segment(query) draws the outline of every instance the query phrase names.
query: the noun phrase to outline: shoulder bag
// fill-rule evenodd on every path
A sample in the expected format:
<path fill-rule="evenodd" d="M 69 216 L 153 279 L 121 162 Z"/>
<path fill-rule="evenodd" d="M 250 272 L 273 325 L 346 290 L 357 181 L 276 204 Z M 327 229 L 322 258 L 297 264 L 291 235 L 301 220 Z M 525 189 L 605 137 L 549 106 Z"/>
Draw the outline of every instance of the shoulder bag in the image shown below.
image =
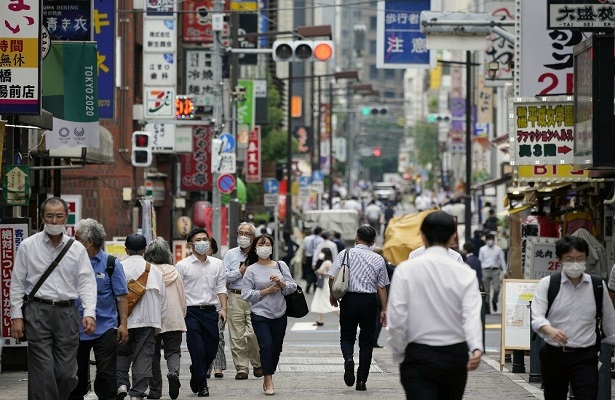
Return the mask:
<path fill-rule="evenodd" d="M 41 277 L 39 279 L 29 294 L 23 296 L 22 315 L 25 321 L 25 307 L 28 302 L 33 299 L 36 293 L 40 288 L 56 267 L 72 245 L 76 239 L 71 238 L 66 244 L 58 255 L 52 262 Z M 24 335 L 19 341 L 27 341 L 25 330 L 25 324 L 24 327 Z"/>
<path fill-rule="evenodd" d="M 295 291 L 285 296 L 286 306 L 286 316 L 294 318 L 301 318 L 305 316 L 309 313 L 309 309 L 302 289 L 298 284 Z M 280 267 L 279 262 L 277 262 L 279 269 Z"/>
<path fill-rule="evenodd" d="M 348 259 L 350 250 L 349 249 L 345 252 L 340 269 L 338 270 L 333 282 L 331 292 L 336 299 L 339 300 L 346 294 L 348 290 L 349 280 L 349 268 Z"/>
<path fill-rule="evenodd" d="M 146 262 L 145 270 L 137 279 L 133 279 L 127 282 L 128 291 L 127 298 L 128 311 L 127 316 L 131 315 L 135 307 L 144 295 L 146 291 L 146 286 L 151 265 L 149 262 Z"/>

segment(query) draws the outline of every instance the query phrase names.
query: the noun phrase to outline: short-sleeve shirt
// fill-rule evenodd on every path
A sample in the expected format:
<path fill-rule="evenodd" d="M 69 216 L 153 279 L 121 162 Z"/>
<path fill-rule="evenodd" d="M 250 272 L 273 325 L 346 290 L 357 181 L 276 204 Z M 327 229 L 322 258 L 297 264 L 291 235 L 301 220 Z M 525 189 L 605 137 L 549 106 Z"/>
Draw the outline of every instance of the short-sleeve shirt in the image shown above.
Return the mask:
<path fill-rule="evenodd" d="M 335 277 L 342 264 L 345 254 L 349 251 L 348 257 L 349 273 L 349 284 L 348 291 L 360 293 L 376 293 L 378 288 L 384 288 L 390 283 L 387 272 L 384 258 L 371 250 L 368 246 L 361 244 L 357 244 L 353 249 L 345 249 L 338 254 L 329 272 L 329 277 Z"/>

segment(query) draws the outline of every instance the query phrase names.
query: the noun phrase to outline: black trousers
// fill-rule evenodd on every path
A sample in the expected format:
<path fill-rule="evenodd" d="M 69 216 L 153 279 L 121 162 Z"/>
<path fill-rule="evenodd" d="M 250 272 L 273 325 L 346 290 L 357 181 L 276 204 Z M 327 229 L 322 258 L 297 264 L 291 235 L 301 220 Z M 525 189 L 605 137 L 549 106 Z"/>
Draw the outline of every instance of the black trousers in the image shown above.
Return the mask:
<path fill-rule="evenodd" d="M 259 344 L 261 365 L 264 375 L 273 375 L 278 366 L 279 360 L 283 347 L 283 343 L 287 325 L 287 316 L 285 315 L 279 318 L 271 319 L 251 313 L 251 319 L 253 328 Z"/>
<path fill-rule="evenodd" d="M 83 400 L 88 391 L 88 386 L 90 366 L 90 354 L 92 348 L 94 350 L 96 365 L 96 376 L 94 382 L 94 391 L 99 399 L 104 400 L 114 400 L 117 396 L 117 384 L 116 377 L 118 344 L 116 338 L 116 329 L 110 329 L 98 338 L 91 340 L 80 341 L 77 354 L 78 374 L 77 372 L 78 384 L 69 397 L 70 400 Z"/>
<path fill-rule="evenodd" d="M 217 353 L 219 339 L 218 318 L 218 312 L 214 310 L 207 310 L 201 309 L 197 306 L 188 306 L 185 320 L 187 328 L 186 337 L 187 345 L 191 359 L 191 372 L 198 384 L 198 389 L 201 390 L 207 386 L 206 374 L 209 367 L 215 358 Z"/>
<path fill-rule="evenodd" d="M 400 379 L 406 393 L 406 399 L 427 400 L 453 400 L 462 399 L 467 380 L 468 347 L 466 343 L 461 343 L 448 346 L 430 346 L 421 344 L 411 343 L 406 347 L 405 361 L 400 365 Z"/>
<path fill-rule="evenodd" d="M 592 347 L 572 352 L 565 352 L 559 347 L 554 347 L 546 344 L 541 350 L 540 354 L 542 379 L 545 400 L 566 400 L 569 386 L 570 385 L 576 400 L 596 400 L 598 393 L 598 385 L 599 379 L 598 366 L 598 354 L 596 349 Z"/>
<path fill-rule="evenodd" d="M 353 359 L 354 349 L 357 333 L 357 327 L 360 327 L 359 342 L 359 365 L 357 371 L 357 381 L 366 382 L 368 376 L 372 358 L 375 329 L 374 321 L 376 317 L 377 309 L 377 293 L 365 293 L 347 292 L 340 302 L 340 344 L 344 360 Z"/>

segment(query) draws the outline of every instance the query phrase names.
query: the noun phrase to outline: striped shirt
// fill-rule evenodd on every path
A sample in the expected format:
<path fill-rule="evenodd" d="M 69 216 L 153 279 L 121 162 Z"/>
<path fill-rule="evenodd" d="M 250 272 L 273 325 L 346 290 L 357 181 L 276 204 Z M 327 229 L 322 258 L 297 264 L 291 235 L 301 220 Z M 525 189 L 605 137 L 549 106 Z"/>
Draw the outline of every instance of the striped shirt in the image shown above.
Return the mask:
<path fill-rule="evenodd" d="M 361 244 L 357 244 L 352 250 L 348 249 L 342 250 L 338 255 L 328 273 L 330 277 L 335 277 L 342 264 L 346 252 L 349 251 L 348 259 L 349 277 L 349 292 L 366 293 L 375 293 L 379 287 L 384 287 L 389 284 L 389 280 L 384 259 L 383 257 L 378 254 L 373 252 L 368 246 Z"/>

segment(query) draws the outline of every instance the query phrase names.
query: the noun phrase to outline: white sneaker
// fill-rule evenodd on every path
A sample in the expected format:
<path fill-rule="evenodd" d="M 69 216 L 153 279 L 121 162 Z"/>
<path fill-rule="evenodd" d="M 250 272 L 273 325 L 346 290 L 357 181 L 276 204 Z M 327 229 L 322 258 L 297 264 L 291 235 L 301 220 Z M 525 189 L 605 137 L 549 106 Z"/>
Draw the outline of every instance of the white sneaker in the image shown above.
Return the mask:
<path fill-rule="evenodd" d="M 124 399 L 127 395 L 128 390 L 127 385 L 120 385 L 117 390 L 117 399 L 120 400 Z"/>

